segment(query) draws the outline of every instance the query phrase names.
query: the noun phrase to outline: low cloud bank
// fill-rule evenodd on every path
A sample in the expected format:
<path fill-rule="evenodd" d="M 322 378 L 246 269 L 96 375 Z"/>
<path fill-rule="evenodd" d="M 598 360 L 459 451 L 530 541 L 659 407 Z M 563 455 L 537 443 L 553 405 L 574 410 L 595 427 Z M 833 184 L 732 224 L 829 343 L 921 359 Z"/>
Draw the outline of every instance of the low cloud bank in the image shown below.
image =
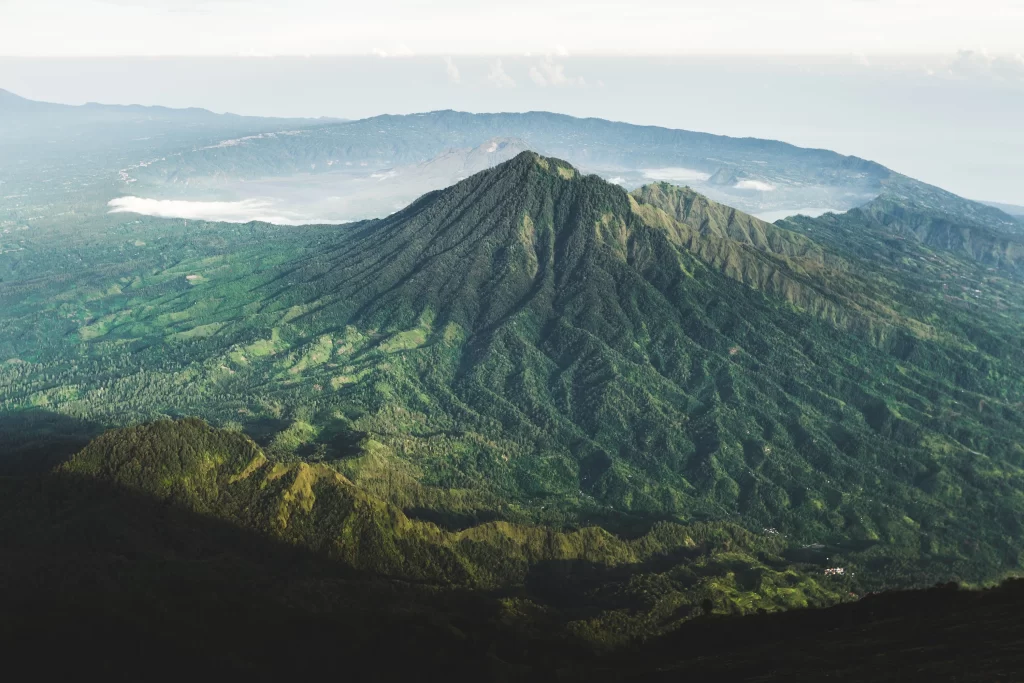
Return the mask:
<path fill-rule="evenodd" d="M 705 181 L 710 178 L 710 174 L 695 170 L 681 167 L 665 167 L 667 168 L 644 169 L 643 173 L 645 177 L 652 180 L 680 182 L 697 181 Z"/>
<path fill-rule="evenodd" d="M 752 190 L 764 192 L 774 191 L 776 187 L 769 183 L 757 180 L 741 180 L 734 185 L 735 189 L 748 190 Z"/>
<path fill-rule="evenodd" d="M 796 209 L 785 209 L 761 212 L 753 214 L 758 218 L 764 221 L 772 223 L 779 220 L 793 216 L 800 215 L 815 218 L 830 212 L 837 213 L 844 213 L 846 209 L 827 208 L 819 207 L 807 207 Z"/>
<path fill-rule="evenodd" d="M 134 213 L 146 216 L 200 220 L 235 223 L 244 223 L 255 221 L 286 225 L 310 224 L 317 222 L 306 217 L 290 212 L 274 209 L 274 202 L 264 199 L 250 199 L 238 201 L 199 201 L 154 199 L 131 196 L 124 196 L 108 201 L 109 213 Z"/>

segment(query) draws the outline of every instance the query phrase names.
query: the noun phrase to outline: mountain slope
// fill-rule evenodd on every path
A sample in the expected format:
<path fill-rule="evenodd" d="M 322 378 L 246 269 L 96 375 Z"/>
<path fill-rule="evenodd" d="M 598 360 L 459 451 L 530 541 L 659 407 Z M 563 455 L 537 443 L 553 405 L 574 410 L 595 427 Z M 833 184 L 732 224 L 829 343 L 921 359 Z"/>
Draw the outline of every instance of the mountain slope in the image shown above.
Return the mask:
<path fill-rule="evenodd" d="M 694 680 L 935 680 L 955 671 L 959 680 L 993 680 L 1019 670 L 1020 581 L 979 592 L 944 586 L 924 591 L 876 594 L 830 608 L 775 612 L 772 605 L 836 599 L 852 585 L 852 576 L 822 576 L 823 591 L 794 571 L 780 572 L 771 552 L 780 538 L 758 539 L 722 524 L 686 528 L 682 552 L 663 554 L 674 535 L 668 525 L 626 544 L 606 534 L 590 550 L 606 554 L 626 545 L 654 560 L 613 568 L 594 562 L 548 562 L 539 558 L 575 552 L 564 536 L 551 532 L 531 549 L 527 582 L 491 592 L 351 570 L 345 549 L 366 550 L 373 538 L 400 538 L 402 514 L 378 502 L 362 518 L 379 524 L 375 534 L 351 534 L 356 497 L 334 492 L 352 487 L 331 474 L 310 486 L 315 498 L 289 495 L 309 467 L 298 463 L 248 466 L 266 456 L 247 438 L 186 419 L 106 433 L 53 475 L 37 479 L 0 478 L 0 581 L 18 589 L 0 592 L 0 634 L 11 644 L 6 665 L 49 677 L 101 670 L 110 678 L 146 676 L 162 680 L 203 673 L 260 680 L 286 676 L 336 674 L 339 665 L 386 681 L 440 675 L 452 680 L 674 680 L 682 673 Z M 531 530 L 509 526 L 507 538 L 470 532 L 459 550 L 472 562 L 495 562 L 530 540 Z M 431 557 L 405 545 L 400 570 L 415 573 Z M 260 525 L 263 502 L 290 511 L 286 524 Z M 755 548 L 776 567 L 745 563 L 744 553 Z M 37 653 L 59 641 L 63 657 L 40 658 Z M 335 538 L 335 550 L 317 543 L 319 538 Z"/>
<path fill-rule="evenodd" d="M 241 192 L 254 181 L 262 181 L 264 194 L 289 201 L 289 187 L 278 185 L 284 177 L 316 185 L 318 176 L 339 176 L 361 169 L 368 174 L 390 172 L 401 167 L 420 164 L 454 149 L 474 148 L 494 139 L 516 139 L 532 150 L 566 160 L 586 172 L 594 172 L 632 189 L 657 179 L 688 183 L 707 196 L 752 213 L 783 215 L 780 211 L 803 211 L 807 207 L 823 207 L 846 211 L 883 196 L 970 220 L 970 224 L 996 227 L 1014 219 L 990 206 L 960 198 L 894 172 L 876 163 L 823 150 L 804 149 L 776 141 L 722 136 L 594 119 L 581 119 L 544 112 L 485 114 L 444 111 L 402 116 L 384 116 L 306 129 L 302 136 L 254 139 L 226 148 L 191 149 L 141 168 L 135 176 L 147 192 L 180 198 L 216 182 Z M 367 188 L 344 188 L 323 193 L 358 198 Z M 375 213 L 358 215 L 386 215 L 392 207 L 376 204 Z M 401 186 L 401 176 L 388 181 Z"/>
<path fill-rule="evenodd" d="M 476 147 L 495 138 L 522 140 L 529 148 L 543 154 L 564 159 L 582 169 L 636 187 L 655 178 L 686 178 L 712 197 L 749 211 L 823 206 L 847 209 L 876 197 L 890 172 L 879 164 L 825 150 L 804 149 L 776 141 L 731 137 L 588 118 L 583 119 L 546 112 L 480 114 L 446 111 L 400 116 L 387 115 L 321 127 L 297 137 L 255 140 L 227 149 L 187 150 L 139 172 L 139 183 L 159 193 L 162 178 L 173 177 L 201 183 L 208 178 L 231 178 L 248 181 L 286 176 L 332 173 L 348 165 L 375 171 L 424 162 L 451 149 Z M 749 191 L 739 180 L 754 181 L 772 191 Z M 182 182 L 174 190 L 184 191 Z"/>
<path fill-rule="evenodd" d="M 0 89 L 0 178 L 9 186 L 5 193 L 44 204 L 51 202 L 79 204 L 87 194 L 83 189 L 103 178 L 105 201 L 109 199 L 110 186 L 118 177 L 118 171 L 129 165 L 174 161 L 186 150 L 208 147 L 222 140 L 256 136 L 262 133 L 324 125 L 323 119 L 282 119 L 221 114 L 198 108 L 178 109 L 159 106 L 87 104 L 69 105 L 30 100 Z M 47 185 L 54 177 L 63 182 L 62 195 L 50 199 Z M 24 204 L 25 199 L 12 205 Z"/>
<path fill-rule="evenodd" d="M 250 127 L 256 127 L 275 121 L 277 125 L 337 121 L 333 119 L 275 119 L 264 117 L 250 117 L 227 113 L 220 114 L 201 108 L 175 108 L 160 106 L 128 105 L 111 105 L 92 102 L 81 105 L 60 104 L 27 99 L 0 88 L 0 126 L 18 126 L 28 131 L 30 123 L 44 123 L 66 127 L 72 127 L 99 124 L 129 124 L 147 122 L 174 122 L 181 125 L 219 124 L 222 128 L 231 125 L 240 127 L 242 122 L 247 120 Z"/>
<path fill-rule="evenodd" d="M 1016 205 L 996 202 L 983 202 L 986 204 L 998 209 L 1007 214 L 1019 219 L 1024 216 L 1024 207 Z"/>
<path fill-rule="evenodd" d="M 963 254 L 985 265 L 1013 271 L 1019 270 L 1024 262 L 1024 226 L 1013 217 L 994 207 L 966 200 L 937 188 L 904 177 L 894 177 L 878 198 L 854 210 L 859 214 L 893 232 L 909 236 L 931 247 Z"/>
<path fill-rule="evenodd" d="M 822 264 L 825 259 L 822 249 L 805 237 L 779 228 L 732 208 L 710 200 L 687 187 L 677 187 L 664 182 L 639 188 L 631 194 L 639 204 L 662 210 L 676 221 L 690 228 L 703 238 L 711 237 L 721 240 L 726 239 L 776 254 L 810 260 Z"/>
<path fill-rule="evenodd" d="M 731 208 L 712 201 L 690 189 L 660 183 L 641 187 L 631 193 L 631 206 L 646 224 L 664 230 L 672 242 L 687 249 L 709 266 L 746 285 L 779 297 L 799 308 L 842 327 L 873 337 L 886 333 L 878 328 L 900 323 L 923 327 L 919 322 L 900 320 L 891 310 L 879 307 L 870 297 L 854 296 L 855 287 L 843 286 L 849 279 L 848 266 L 843 259 L 823 251 L 816 243 L 799 233 L 777 227 Z"/>
<path fill-rule="evenodd" d="M 779 530 L 795 546 L 829 545 L 824 556 L 861 568 L 873 586 L 995 576 L 1016 566 L 1021 548 L 1022 417 L 1015 405 L 1024 399 L 1019 346 L 1012 319 L 981 329 L 939 297 L 924 302 L 915 251 L 877 258 L 892 234 L 869 225 L 855 244 L 871 246 L 863 255 L 843 241 L 847 226 L 822 221 L 771 226 L 667 187 L 631 195 L 558 160 L 527 153 L 422 199 L 382 221 L 296 231 L 273 245 L 255 237 L 243 250 L 187 255 L 166 264 L 26 306 L 11 298 L 22 329 L 46 330 L 35 339 L 6 335 L 5 407 L 43 406 L 104 423 L 192 413 L 261 433 L 269 450 L 325 460 L 355 485 L 399 507 L 412 519 L 431 519 L 453 529 L 490 519 L 635 529 L 651 518 L 737 520 L 750 530 Z M 873 320 L 892 307 L 886 326 L 856 330 L 784 294 L 798 285 L 814 300 Z M 750 273 L 766 273 L 777 288 L 754 286 Z M 993 309 L 973 318 L 986 324 L 1004 314 Z M 105 373 L 99 385 L 92 368 L 101 362 Z"/>
<path fill-rule="evenodd" d="M 364 491 L 326 464 L 273 461 L 245 435 L 213 428 L 198 419 L 166 421 L 104 433 L 59 468 L 57 477 L 83 482 L 83 486 L 115 486 L 194 513 L 203 514 L 314 553 L 365 576 L 426 583 L 437 586 L 494 590 L 526 587 L 528 598 L 542 603 L 551 596 L 535 589 L 560 576 L 572 584 L 590 567 L 607 575 L 602 589 L 611 593 L 625 590 L 621 583 L 655 572 L 675 571 L 677 580 L 663 580 L 655 601 L 674 607 L 674 622 L 696 612 L 701 599 L 711 598 L 722 612 L 749 611 L 834 603 L 843 597 L 843 581 L 821 581 L 785 562 L 781 556 L 785 544 L 779 538 L 757 536 L 730 524 L 657 524 L 637 538 L 622 539 L 594 526 L 569 531 L 494 521 L 454 532 L 406 516 L 402 511 Z M 642 611 L 634 617 L 621 614 L 619 618 L 653 634 L 667 626 Z M 759 579 L 738 584 L 722 575 L 722 563 L 730 563 Z M 613 602 L 597 597 L 589 604 L 593 609 L 614 611 Z M 615 639 L 623 635 L 599 629 L 593 637 Z M 586 585 L 567 588 L 582 593 Z"/>

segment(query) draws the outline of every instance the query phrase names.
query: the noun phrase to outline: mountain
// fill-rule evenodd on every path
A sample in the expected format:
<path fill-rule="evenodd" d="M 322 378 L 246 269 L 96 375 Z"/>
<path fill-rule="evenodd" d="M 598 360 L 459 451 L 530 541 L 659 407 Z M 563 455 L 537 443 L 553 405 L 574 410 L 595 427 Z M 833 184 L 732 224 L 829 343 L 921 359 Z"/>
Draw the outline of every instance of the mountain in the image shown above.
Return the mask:
<path fill-rule="evenodd" d="M 643 534 L 654 519 L 732 521 L 763 537 L 782 534 L 795 558 L 856 568 L 863 586 L 880 587 L 999 577 L 1019 564 L 1022 510 L 1016 491 L 1022 479 L 1024 365 L 1019 339 L 1020 283 L 960 254 L 894 235 L 890 227 L 853 216 L 766 223 L 683 189 L 655 184 L 631 193 L 558 160 L 526 152 L 378 221 L 307 228 L 128 222 L 116 250 L 101 242 L 35 262 L 0 286 L 6 313 L 0 329 L 2 408 L 9 413 L 35 407 L 104 426 L 191 414 L 250 432 L 274 455 L 325 463 L 357 487 L 420 520 L 455 531 L 491 520 L 558 527 L 601 526 L 619 534 Z M 88 276 L 68 277 L 77 260 L 89 259 Z"/>
<path fill-rule="evenodd" d="M 261 679 L 337 672 L 338 663 L 381 680 L 440 675 L 456 680 L 675 680 L 682 673 L 694 680 L 938 680 L 955 672 L 959 680 L 993 680 L 1019 670 L 1021 580 L 978 592 L 953 586 L 843 598 L 855 577 L 828 574 L 816 582 L 773 555 L 783 541 L 749 534 L 728 525 L 660 526 L 629 542 L 592 528 L 569 533 L 494 523 L 452 534 L 410 518 L 365 493 L 326 466 L 272 460 L 249 438 L 192 420 L 151 424 L 105 433 L 50 475 L 0 479 L 0 581 L 18 588 L 0 593 L 0 634 L 13 644 L 6 665 L 46 676 L 101 670 L 110 678 L 133 677 L 162 661 L 152 679 L 181 678 L 201 669 L 208 675 Z M 776 610 L 774 605 L 816 604 L 820 600 L 846 603 L 825 609 Z M 497 590 L 466 590 L 472 582 L 497 576 L 504 586 Z M 59 641 L 64 656 L 39 658 L 37 652 Z M 498 571 L 472 574 L 486 566 Z"/>
<path fill-rule="evenodd" d="M 822 150 L 804 149 L 776 141 L 730 137 L 594 119 L 582 119 L 545 112 L 483 114 L 443 111 L 403 116 L 388 115 L 310 129 L 298 136 L 255 140 L 233 147 L 190 151 L 146 168 L 136 178 L 148 191 L 161 192 L 164 177 L 178 178 L 177 193 L 184 178 L 198 183 L 208 178 L 249 182 L 286 176 L 332 173 L 348 164 L 373 172 L 401 165 L 421 163 L 453 149 L 479 146 L 495 138 L 522 140 L 529 149 L 569 161 L 584 171 L 598 173 L 633 188 L 655 179 L 690 183 L 713 198 L 752 212 L 822 206 L 845 211 L 876 196 L 891 172 L 879 164 Z"/>
<path fill-rule="evenodd" d="M 689 567 L 688 582 L 677 582 L 665 596 L 695 608 L 702 598 L 713 595 L 724 611 L 752 611 L 750 600 L 762 609 L 834 602 L 842 596 L 789 566 L 782 570 L 781 539 L 757 537 L 731 524 L 658 524 L 639 537 L 624 540 L 594 526 L 569 531 L 491 521 L 451 532 L 429 522 L 409 518 L 401 510 L 361 488 L 327 464 L 275 459 L 241 433 L 216 429 L 197 419 L 173 422 L 167 421 L 106 432 L 58 468 L 58 476 L 123 488 L 195 513 L 206 514 L 298 547 L 309 549 L 343 566 L 370 576 L 487 590 L 540 585 L 549 565 L 562 564 L 570 577 L 574 566 L 597 565 L 610 572 L 607 589 L 616 583 L 613 569 L 636 576 L 656 566 Z M 744 564 L 760 577 L 760 594 L 738 585 L 727 591 L 712 568 L 728 551 L 729 562 Z"/>
<path fill-rule="evenodd" d="M 0 88 L 0 112 L 3 112 L 4 116 L 12 116 L 19 113 L 30 111 L 44 105 L 41 103 L 24 98 L 6 90 Z"/>
<path fill-rule="evenodd" d="M 84 105 L 68 105 L 45 102 L 27 99 L 0 88 L 0 116 L 6 121 L 26 116 L 50 115 L 55 116 L 64 115 L 68 118 L 86 119 L 107 116 L 147 116 L 151 118 L 217 118 L 216 114 L 207 110 L 197 108 L 177 109 L 155 106 L 127 105 L 107 105 L 96 103 L 88 103 Z"/>
<path fill-rule="evenodd" d="M 108 202 L 123 196 L 190 202 L 237 202 L 231 215 L 287 217 L 288 222 L 343 222 L 393 213 L 424 192 L 439 189 L 527 148 L 562 159 L 632 190 L 656 180 L 688 185 L 713 199 L 753 214 L 773 217 L 851 210 L 878 199 L 947 214 L 905 229 L 935 245 L 964 246 L 981 259 L 1016 262 L 1018 247 L 987 235 L 1019 224 L 1015 219 L 993 207 L 959 198 L 863 159 L 766 140 L 731 137 L 538 112 L 519 114 L 475 114 L 447 111 L 349 121 L 244 117 L 192 109 L 89 104 L 77 107 L 30 101 L 6 92 L 0 102 L 0 182 L 6 187 L 0 206 L 0 224 L 22 230 L 61 232 L 72 222 L 75 232 L 102 232 Z M 218 220 L 225 215 L 220 205 L 184 204 L 180 215 Z M 135 207 L 165 216 L 172 207 L 137 201 Z M 502 147 L 496 153 L 483 152 L 496 142 Z"/>
<path fill-rule="evenodd" d="M 68 105 L 30 100 L 0 89 L 0 148 L 4 153 L 0 161 L 0 174 L 15 168 L 21 173 L 35 171 L 38 165 L 47 165 L 52 175 L 55 166 L 81 164 L 85 159 L 75 158 L 85 154 L 92 165 L 91 171 L 96 172 L 103 164 L 98 159 L 108 159 L 120 152 L 153 160 L 150 155 L 163 156 L 197 144 L 201 147 L 229 137 L 241 137 L 265 132 L 323 124 L 332 120 L 296 119 L 279 119 L 219 114 L 200 108 L 177 109 L 159 106 L 88 104 Z M 117 168 L 108 168 L 107 172 L 116 174 Z"/>
<path fill-rule="evenodd" d="M 966 200 L 894 172 L 876 163 L 823 150 L 804 149 L 776 141 L 730 137 L 537 112 L 521 114 L 474 114 L 446 111 L 404 116 L 384 116 L 318 127 L 305 127 L 298 135 L 253 137 L 238 144 L 204 146 L 152 162 L 131 172 L 132 190 L 174 199 L 249 198 L 255 190 L 280 205 L 300 210 L 323 195 L 366 208 L 344 214 L 347 218 L 387 215 L 396 205 L 375 199 L 383 179 L 390 193 L 409 199 L 421 192 L 445 187 L 450 176 L 441 174 L 424 184 L 422 175 L 405 171 L 460 150 L 485 147 L 493 140 L 515 139 L 519 150 L 528 148 L 570 162 L 577 167 L 633 189 L 656 180 L 688 185 L 714 199 L 754 214 L 777 215 L 849 210 L 873 202 L 893 201 L 944 214 L 945 226 L 914 226 L 916 233 L 928 232 L 930 244 L 961 242 L 969 237 L 950 237 L 949 232 L 1021 229 L 1016 220 L 994 207 Z M 1002 245 L 982 245 L 983 251 L 999 250 Z M 302 188 L 301 201 L 296 197 L 296 188 Z"/>
<path fill-rule="evenodd" d="M 205 147 L 324 125 L 325 120 L 260 118 L 215 113 L 200 109 L 90 104 L 75 106 L 34 101 L 0 90 L 0 228 L 5 236 L 13 233 L 19 238 L 51 243 L 65 239 L 102 234 L 107 226 L 107 202 L 131 186 L 131 171 Z"/>
<path fill-rule="evenodd" d="M 0 132 L 9 133 L 14 126 L 21 135 L 41 124 L 60 127 L 100 124 L 117 124 L 126 125 L 162 122 L 174 122 L 179 125 L 203 125 L 236 126 L 247 118 L 250 126 L 257 122 L 264 124 L 271 120 L 281 123 L 315 123 L 338 122 L 340 119 L 269 119 L 262 117 L 247 117 L 228 113 L 218 114 L 202 108 L 174 108 L 159 106 L 129 105 L 111 105 L 92 102 L 81 105 L 67 105 L 27 99 L 0 88 L 0 126 Z M 59 128 L 50 133 L 60 133 Z"/>
<path fill-rule="evenodd" d="M 1020 622 L 1015 613 L 1024 585 L 1019 579 L 986 591 L 960 591 L 956 585 L 938 585 L 927 590 L 873 595 L 856 602 L 824 610 L 801 610 L 774 615 L 703 621 L 695 621 L 654 642 L 637 647 L 604 670 L 608 680 L 644 681 L 715 680 L 816 681 L 824 678 L 842 681 L 925 681 L 948 680 L 979 681 L 998 679 L 1005 672 L 1019 670 L 1023 662 L 1008 645 L 1019 637 Z"/>
<path fill-rule="evenodd" d="M 1024 216 L 1024 207 L 1010 204 L 995 202 L 984 202 L 984 203 L 1012 216 L 1019 217 Z"/>
<path fill-rule="evenodd" d="M 508 160 L 526 149 L 525 143 L 514 139 L 494 138 L 474 147 L 448 149 L 424 161 L 384 167 L 368 167 L 358 163 L 328 160 L 325 166 L 327 173 L 316 173 L 316 162 L 312 162 L 304 173 L 259 180 L 236 181 L 231 170 L 208 177 L 196 177 L 190 167 L 157 165 L 128 169 L 125 173 L 125 181 L 134 193 L 144 194 L 157 189 L 157 193 L 178 197 L 184 195 L 203 200 L 249 202 L 256 196 L 272 203 L 275 212 L 290 217 L 290 223 L 335 223 L 386 215 L 402 209 L 424 193 L 454 184 L 475 173 Z M 250 143 L 250 139 L 222 141 L 213 147 L 224 150 Z M 169 175 L 159 177 L 159 189 L 150 184 L 154 175 L 166 170 Z M 279 134 L 265 133 L 259 139 L 272 139 Z M 266 213 L 266 208 L 256 208 L 252 214 Z M 296 137 L 300 131 L 291 131 L 286 137 Z M 136 184 L 141 177 L 142 187 Z"/>
<path fill-rule="evenodd" d="M 907 235 L 932 247 L 960 252 L 988 266 L 1013 269 L 1019 268 L 1024 254 L 1024 226 L 1017 219 L 994 207 L 966 200 L 943 190 L 903 178 L 890 183 L 879 197 L 855 210 L 865 218 L 875 222 L 894 232 Z"/>

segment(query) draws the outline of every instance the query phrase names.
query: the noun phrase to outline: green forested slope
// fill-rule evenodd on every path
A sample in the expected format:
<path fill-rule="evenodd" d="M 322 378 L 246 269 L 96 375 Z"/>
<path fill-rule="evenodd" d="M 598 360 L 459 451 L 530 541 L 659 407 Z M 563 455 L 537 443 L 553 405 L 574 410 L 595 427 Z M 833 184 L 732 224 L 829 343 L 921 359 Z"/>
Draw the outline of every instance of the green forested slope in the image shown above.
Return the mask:
<path fill-rule="evenodd" d="M 591 528 L 568 534 L 509 524 L 487 524 L 455 534 L 412 520 L 320 465 L 271 463 L 249 438 L 190 419 L 108 432 L 48 477 L 0 478 L 0 582 L 15 589 L 0 592 L 7 667 L 45 677 L 100 673 L 111 679 L 175 680 L 196 674 L 264 680 L 345 672 L 387 681 L 443 676 L 449 680 L 737 680 L 997 680 L 1020 669 L 1020 581 L 985 591 L 956 590 L 956 586 L 845 599 L 858 580 L 850 576 L 807 577 L 809 565 L 789 566 L 776 553 L 784 543 L 777 537 L 761 538 L 725 524 L 661 525 L 630 541 Z M 502 570 L 496 585 L 465 571 L 500 565 Z M 830 609 L 776 610 L 825 601 L 846 602 Z M 39 651 L 57 648 L 61 656 L 39 657 Z"/>
<path fill-rule="evenodd" d="M 631 193 L 640 207 L 640 211 L 661 210 L 677 223 L 688 227 L 700 237 L 731 241 L 775 254 L 807 260 L 819 264 L 825 264 L 826 256 L 819 246 L 804 236 L 787 231 L 735 209 L 713 201 L 687 187 L 679 187 L 662 182 L 641 187 Z M 659 217 L 654 213 L 647 221 L 658 225 Z"/>
<path fill-rule="evenodd" d="M 827 604 L 845 599 L 852 585 L 846 577 L 821 578 L 812 566 L 782 560 L 786 545 L 781 537 L 753 534 L 729 523 L 656 524 L 646 533 L 626 540 L 597 527 L 562 530 L 495 521 L 453 532 L 406 516 L 401 510 L 364 491 L 326 464 L 272 462 L 251 439 L 239 433 L 215 429 L 198 419 L 155 423 L 105 433 L 59 468 L 57 481 L 80 481 L 82 486 L 115 486 L 185 510 L 206 515 L 313 552 L 365 576 L 419 582 L 438 587 L 512 591 L 527 602 L 517 606 L 514 599 L 504 605 L 510 611 L 559 609 L 547 618 L 587 641 L 610 644 L 634 635 L 652 635 L 698 613 L 701 602 L 710 601 L 721 613 L 738 613 Z M 19 518 L 21 492 L 5 507 L 8 523 Z M 21 517 L 29 531 L 38 523 Z"/>
<path fill-rule="evenodd" d="M 272 243 L 254 235 L 232 249 L 196 251 L 132 274 L 122 271 L 84 293 L 47 277 L 26 293 L 4 288 L 18 330 L 44 324 L 33 345 L 7 327 L 0 340 L 9 359 L 0 369 L 0 397 L 7 412 L 32 406 L 103 425 L 194 413 L 262 438 L 270 458 L 323 461 L 360 490 L 398 506 L 407 516 L 457 529 L 489 520 L 644 530 L 652 519 L 733 521 L 766 539 L 778 534 L 802 560 L 855 567 L 865 585 L 892 585 L 950 578 L 987 579 L 1019 568 L 1022 546 L 1022 375 L 1016 278 L 982 273 L 973 318 L 929 284 L 945 271 L 973 277 L 984 264 L 910 240 L 852 214 L 768 225 L 683 190 L 653 185 L 632 195 L 559 161 L 526 153 L 376 222 L 288 233 Z"/>

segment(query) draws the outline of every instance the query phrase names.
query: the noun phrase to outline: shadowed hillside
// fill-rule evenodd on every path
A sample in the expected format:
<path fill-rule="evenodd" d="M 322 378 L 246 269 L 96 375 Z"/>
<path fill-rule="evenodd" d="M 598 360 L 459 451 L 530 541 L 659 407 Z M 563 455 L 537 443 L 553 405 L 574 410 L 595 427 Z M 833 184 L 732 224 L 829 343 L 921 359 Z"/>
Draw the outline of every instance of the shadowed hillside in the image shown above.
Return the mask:
<path fill-rule="evenodd" d="M 1018 670 L 1020 581 L 980 593 L 947 587 L 926 591 L 878 594 L 838 607 L 736 617 L 745 605 L 704 590 L 700 604 L 651 605 L 652 595 L 699 566 L 692 560 L 705 551 L 688 539 L 685 553 L 615 574 L 598 558 L 587 573 L 538 564 L 544 571 L 498 591 L 468 591 L 442 579 L 410 580 L 393 575 L 443 568 L 427 559 L 441 532 L 407 543 L 413 524 L 394 509 L 366 497 L 334 473 L 317 482 L 308 466 L 270 465 L 250 439 L 191 420 L 106 433 L 47 478 L 0 479 L 0 580 L 13 589 L 0 595 L 0 633 L 9 645 L 7 667 L 43 677 L 88 672 L 116 680 L 135 678 L 159 665 L 147 678 L 168 680 L 196 674 L 265 679 L 336 672 L 339 665 L 382 681 L 442 675 L 452 680 L 674 680 L 682 674 L 690 680 L 997 680 Z M 750 581 L 752 568 L 739 567 L 735 531 L 730 538 L 722 528 L 701 542 L 728 544 L 718 558 L 741 581 Z M 531 536 L 527 529 L 512 530 L 504 541 L 473 532 L 473 542 L 505 555 Z M 530 552 L 538 558 L 572 552 L 568 537 L 550 534 Z M 631 543 L 637 549 L 667 538 L 664 529 Z M 388 547 L 399 549 L 400 567 L 381 567 Z M 642 640 L 656 622 L 667 632 L 659 638 Z M 39 658 L 39 649 L 57 646 L 62 656 Z M 603 557 L 622 542 L 605 535 Z M 761 570 L 759 592 L 768 594 L 768 574 Z M 362 555 L 365 572 L 352 566 L 355 554 Z M 689 618 L 680 628 L 664 618 Z M 578 619 L 582 609 L 593 615 L 588 623 Z"/>

